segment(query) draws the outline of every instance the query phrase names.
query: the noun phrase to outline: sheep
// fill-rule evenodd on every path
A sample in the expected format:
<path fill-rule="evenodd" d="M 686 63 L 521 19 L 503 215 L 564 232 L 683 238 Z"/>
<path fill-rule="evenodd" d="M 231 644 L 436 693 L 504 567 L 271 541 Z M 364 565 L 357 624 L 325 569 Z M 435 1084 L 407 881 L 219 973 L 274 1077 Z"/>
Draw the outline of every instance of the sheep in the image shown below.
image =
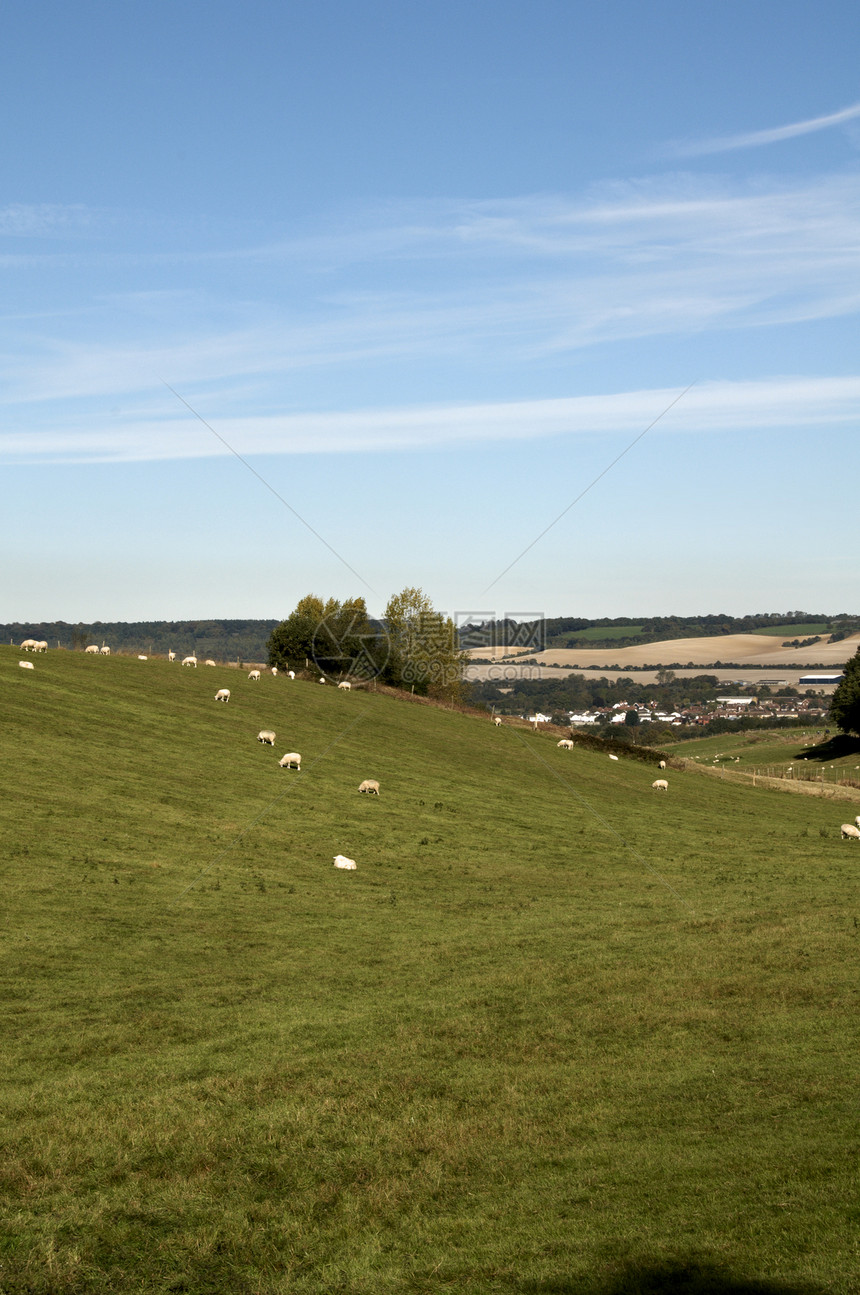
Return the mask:
<path fill-rule="evenodd" d="M 274 677 L 277 677 L 278 673 L 278 669 L 276 666 L 272 666 L 274 667 L 271 667 L 271 672 Z"/>
<path fill-rule="evenodd" d="M 574 745 L 573 741 L 570 739 L 562 739 L 558 741 L 557 746 L 559 748 L 567 750 L 572 750 Z"/>
<path fill-rule="evenodd" d="M 47 641 L 36 641 L 35 645 L 33 650 L 39 652 L 46 652 L 48 646 Z"/>
<path fill-rule="evenodd" d="M 20 646 L 20 650 L 29 651 L 27 652 L 36 650 L 36 640 L 30 638 L 23 640 Z"/>
<path fill-rule="evenodd" d="M 660 760 L 658 764 L 659 769 L 664 770 L 667 766 L 667 762 L 664 760 Z"/>
<path fill-rule="evenodd" d="M 652 784 L 652 789 L 667 791 L 668 789 L 668 782 L 664 779 L 657 779 Z"/>
<path fill-rule="evenodd" d="M 145 655 L 138 655 L 138 660 L 143 661 L 147 661 L 149 658 Z"/>
<path fill-rule="evenodd" d="M 181 663 L 184 666 L 192 666 L 195 668 L 197 668 L 198 661 L 194 655 L 184 657 Z"/>
<path fill-rule="evenodd" d="M 26 661 L 19 661 L 19 667 L 32 670 L 36 669 L 32 662 Z"/>
<path fill-rule="evenodd" d="M 493 722 L 495 726 L 501 726 L 502 722 L 501 717 L 497 716 L 493 716 Z"/>
<path fill-rule="evenodd" d="M 205 666 L 212 667 L 216 667 L 216 662 L 211 659 L 206 659 L 204 663 Z"/>
<path fill-rule="evenodd" d="M 230 697 L 230 689 L 222 688 L 217 691 L 215 695 L 215 701 L 222 701 L 228 704 Z"/>
<path fill-rule="evenodd" d="M 860 815 L 856 816 L 855 821 L 856 825 L 860 828 Z"/>
<path fill-rule="evenodd" d="M 320 677 L 319 681 L 319 684 L 324 685 L 326 681 L 324 677 Z"/>
<path fill-rule="evenodd" d="M 334 856 L 333 862 L 335 867 L 344 870 L 356 870 L 357 866 L 355 861 L 341 854 Z"/>
<path fill-rule="evenodd" d="M 168 652 L 168 661 L 171 662 L 175 661 L 176 657 L 176 653 L 170 649 Z"/>
<path fill-rule="evenodd" d="M 619 757 L 618 756 L 614 754 L 610 754 L 609 759 L 614 761 L 618 761 Z"/>
<path fill-rule="evenodd" d="M 261 673 L 259 669 L 255 669 L 250 671 L 248 675 L 248 679 L 254 681 L 259 681 L 261 677 Z"/>
<path fill-rule="evenodd" d="M 85 648 L 85 654 L 99 654 L 100 650 L 98 645 L 90 645 Z"/>
<path fill-rule="evenodd" d="M 351 683 L 347 681 L 340 681 L 337 686 L 339 690 L 351 690 Z"/>
<path fill-rule="evenodd" d="M 297 753 L 288 753 L 283 756 L 279 762 L 279 766 L 283 768 L 290 768 L 294 766 L 300 770 L 301 762 L 301 755 Z"/>
<path fill-rule="evenodd" d="M 860 840 L 860 827 L 850 824 L 843 824 L 841 827 L 841 835 L 842 839 L 853 839 Z M 28 663 L 19 663 L 23 665 Z"/>
<path fill-rule="evenodd" d="M 103 645 L 100 649 L 100 655 L 111 655 L 111 650 L 109 646 Z"/>
<path fill-rule="evenodd" d="M 291 680 L 295 680 L 295 672 L 291 670 L 288 672 L 288 676 Z"/>
<path fill-rule="evenodd" d="M 365 779 L 360 785 L 358 789 L 359 793 L 374 794 L 379 797 L 379 782 L 371 779 Z"/>
<path fill-rule="evenodd" d="M 267 744 L 271 746 L 275 745 L 276 736 L 275 732 L 268 730 L 261 730 L 258 734 L 257 741 L 263 744 Z"/>

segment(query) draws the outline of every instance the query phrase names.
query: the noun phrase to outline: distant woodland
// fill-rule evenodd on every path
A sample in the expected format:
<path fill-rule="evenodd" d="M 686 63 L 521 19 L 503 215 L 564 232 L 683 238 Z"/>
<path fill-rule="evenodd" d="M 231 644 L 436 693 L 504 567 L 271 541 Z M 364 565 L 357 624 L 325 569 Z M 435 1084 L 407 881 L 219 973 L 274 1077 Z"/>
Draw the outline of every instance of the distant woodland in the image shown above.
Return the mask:
<path fill-rule="evenodd" d="M 107 644 L 115 652 L 166 654 L 170 649 L 181 655 L 191 654 L 223 661 L 267 661 L 266 642 L 279 621 L 273 620 L 236 619 L 232 620 L 195 620 L 176 622 L 102 622 L 71 624 L 63 622 L 31 623 L 14 623 L 0 626 L 1 641 L 17 643 L 28 637 L 47 641 L 49 648 L 81 649 L 90 644 Z"/>

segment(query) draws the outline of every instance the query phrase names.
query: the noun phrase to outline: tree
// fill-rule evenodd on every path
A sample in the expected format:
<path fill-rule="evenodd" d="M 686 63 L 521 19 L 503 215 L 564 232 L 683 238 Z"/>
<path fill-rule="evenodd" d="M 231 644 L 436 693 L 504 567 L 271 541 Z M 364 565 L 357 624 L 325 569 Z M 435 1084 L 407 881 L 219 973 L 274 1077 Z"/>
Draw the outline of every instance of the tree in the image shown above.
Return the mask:
<path fill-rule="evenodd" d="M 842 679 L 835 690 L 830 704 L 829 717 L 842 732 L 860 736 L 860 648 L 847 663 Z"/>
<path fill-rule="evenodd" d="M 294 666 L 304 666 L 306 660 L 312 660 L 317 668 L 325 674 L 370 677 L 379 672 L 379 639 L 369 620 L 364 598 L 349 599 L 342 603 L 332 597 L 325 602 L 316 595 L 310 594 L 302 598 L 288 618 L 277 626 L 268 640 L 269 663 L 284 669 Z"/>
<path fill-rule="evenodd" d="M 408 687 L 422 695 L 444 698 L 453 702 L 461 697 L 466 654 L 460 651 L 454 622 L 434 609 L 431 601 L 420 588 L 408 587 L 390 598 L 384 613 L 384 621 L 389 641 L 389 654 L 384 676 L 388 682 L 400 687 Z"/>
<path fill-rule="evenodd" d="M 640 725 L 641 719 L 637 711 L 631 709 L 626 712 L 624 722 L 627 727 L 636 727 Z"/>

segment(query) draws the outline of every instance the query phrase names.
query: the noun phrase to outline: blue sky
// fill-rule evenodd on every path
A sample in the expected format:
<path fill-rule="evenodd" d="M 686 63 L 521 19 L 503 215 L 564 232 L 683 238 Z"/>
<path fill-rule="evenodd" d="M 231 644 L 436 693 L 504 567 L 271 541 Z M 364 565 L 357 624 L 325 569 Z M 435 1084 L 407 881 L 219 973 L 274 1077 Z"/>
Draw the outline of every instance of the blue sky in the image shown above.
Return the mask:
<path fill-rule="evenodd" d="M 860 10 L 847 3 L 505 3 L 199 3 L 48 3 L 7 10 L 0 59 L 5 128 L 0 139 L 0 460 L 4 479 L 2 621 L 285 616 L 302 594 L 365 595 L 374 613 L 403 585 L 419 585 L 450 614 L 620 615 L 772 610 L 857 611 L 860 245 Z"/>

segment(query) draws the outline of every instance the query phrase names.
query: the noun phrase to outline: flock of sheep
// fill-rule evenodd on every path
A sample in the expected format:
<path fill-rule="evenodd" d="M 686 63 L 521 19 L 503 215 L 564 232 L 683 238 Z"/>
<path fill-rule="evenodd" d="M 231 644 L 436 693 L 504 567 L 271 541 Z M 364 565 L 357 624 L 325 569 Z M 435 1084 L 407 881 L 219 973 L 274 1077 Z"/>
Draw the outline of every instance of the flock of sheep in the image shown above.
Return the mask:
<path fill-rule="evenodd" d="M 841 824 L 841 840 L 860 840 L 860 814 L 853 823 Z M 294 752 L 284 753 L 278 763 L 281 768 L 301 770 L 301 754 Z M 20 645 L 21 651 L 38 653 L 47 652 L 47 642 L 27 638 Z M 358 786 L 359 793 L 379 795 L 379 784 L 377 780 L 367 779 Z M 334 867 L 352 870 L 357 867 L 356 862 L 340 854 L 334 857 Z M 275 746 L 276 734 L 271 730 L 261 730 L 256 738 L 261 744 Z M 93 644 L 84 648 L 87 654 L 110 655 L 110 646 Z M 229 688 L 220 688 L 215 695 L 215 700 L 228 703 L 232 694 Z M 668 791 L 668 780 L 659 777 L 651 785 L 653 790 Z M 575 743 L 570 739 L 563 738 L 556 743 L 558 748 L 569 751 L 573 749 Z M 197 668 L 198 662 L 195 655 L 183 657 L 181 665 Z M 260 682 L 261 670 L 254 668 L 248 674 L 249 681 Z M 339 690 L 349 691 L 351 687 L 350 681 L 340 680 L 337 685 Z M 19 661 L 19 667 L 31 670 L 35 668 L 31 661 Z M 493 716 L 493 724 L 498 727 L 503 723 L 499 716 Z M 214 668 L 217 662 L 207 658 L 203 664 Z M 168 661 L 176 661 L 176 652 L 168 651 Z M 296 680 L 295 672 L 291 670 L 285 673 L 292 680 Z M 660 770 L 666 769 L 666 760 L 659 760 Z M 272 676 L 278 676 L 278 667 L 271 667 Z M 610 754 L 609 759 L 617 762 L 618 755 Z M 319 684 L 326 684 L 326 678 L 320 677 Z M 148 657 L 141 655 L 137 659 L 145 661 Z"/>

